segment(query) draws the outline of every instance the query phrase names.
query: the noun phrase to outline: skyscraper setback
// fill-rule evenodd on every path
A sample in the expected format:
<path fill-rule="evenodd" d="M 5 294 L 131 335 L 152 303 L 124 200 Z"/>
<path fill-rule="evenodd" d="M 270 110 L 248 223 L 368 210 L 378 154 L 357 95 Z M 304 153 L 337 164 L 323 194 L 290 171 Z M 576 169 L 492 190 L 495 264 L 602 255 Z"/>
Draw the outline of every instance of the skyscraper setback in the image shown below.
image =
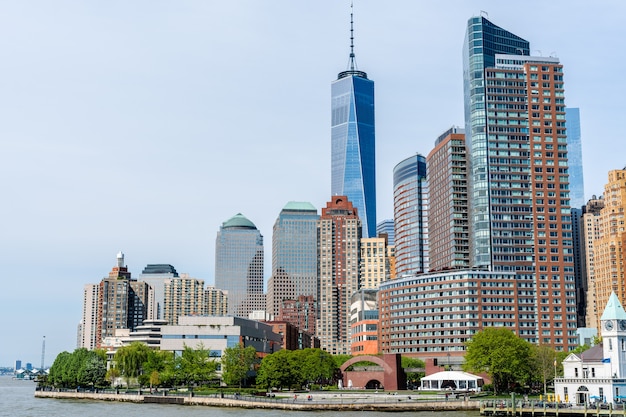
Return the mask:
<path fill-rule="evenodd" d="M 339 73 L 337 80 L 332 83 L 331 90 L 332 98 L 331 111 L 331 164 L 331 194 L 347 196 L 357 210 L 362 221 L 364 237 L 376 237 L 376 194 L 375 151 L 374 82 L 368 78 L 366 73 L 356 69 L 353 38 L 353 22 L 351 18 L 351 49 L 348 69 Z"/>
<path fill-rule="evenodd" d="M 482 16 L 469 19 L 464 51 L 464 73 L 467 145 L 471 161 L 470 184 L 471 217 L 470 266 L 534 275 L 539 317 L 537 339 L 531 341 L 549 345 L 561 350 L 569 350 L 577 347 L 576 326 L 576 302 L 569 183 L 563 76 L 563 68 L 557 58 L 530 56 L 528 42 L 494 25 Z"/>

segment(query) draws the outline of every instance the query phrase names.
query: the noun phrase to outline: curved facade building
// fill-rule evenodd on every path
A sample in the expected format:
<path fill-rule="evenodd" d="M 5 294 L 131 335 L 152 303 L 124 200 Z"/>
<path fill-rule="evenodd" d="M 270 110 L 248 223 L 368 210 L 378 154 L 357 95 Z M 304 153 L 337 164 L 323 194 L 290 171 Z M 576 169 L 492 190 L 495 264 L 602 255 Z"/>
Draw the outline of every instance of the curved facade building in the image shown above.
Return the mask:
<path fill-rule="evenodd" d="M 426 177 L 426 160 L 423 155 L 417 154 L 400 162 L 393 171 L 394 208 L 395 230 L 395 246 L 396 276 L 411 275 L 428 271 L 429 267 L 428 252 L 428 187 Z"/>
<path fill-rule="evenodd" d="M 228 292 L 228 314 L 247 318 L 252 311 L 265 310 L 265 296 L 263 292 L 264 252 L 263 237 L 255 225 L 243 215 L 239 213 L 222 224 L 216 238 L 215 287 Z"/>

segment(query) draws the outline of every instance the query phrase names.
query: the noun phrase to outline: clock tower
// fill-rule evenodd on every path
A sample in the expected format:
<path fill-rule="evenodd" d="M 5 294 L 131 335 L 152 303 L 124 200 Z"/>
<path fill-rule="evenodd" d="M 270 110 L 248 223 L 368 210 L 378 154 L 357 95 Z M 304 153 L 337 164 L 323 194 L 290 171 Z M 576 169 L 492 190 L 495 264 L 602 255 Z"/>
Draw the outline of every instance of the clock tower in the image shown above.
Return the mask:
<path fill-rule="evenodd" d="M 626 378 L 626 312 L 615 293 L 612 292 L 600 320 L 601 322 L 601 334 L 603 342 L 603 356 L 604 360 L 610 360 L 612 377 Z"/>

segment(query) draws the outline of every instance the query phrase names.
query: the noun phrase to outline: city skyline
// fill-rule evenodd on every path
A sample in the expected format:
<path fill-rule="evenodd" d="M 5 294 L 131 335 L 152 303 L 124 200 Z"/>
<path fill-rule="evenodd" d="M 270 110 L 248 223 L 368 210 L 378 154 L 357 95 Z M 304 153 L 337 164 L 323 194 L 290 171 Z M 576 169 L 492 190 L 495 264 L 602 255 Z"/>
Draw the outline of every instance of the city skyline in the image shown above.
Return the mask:
<path fill-rule="evenodd" d="M 79 7 L 68 2 L 7 2 L 0 27 L 7 64 L 1 70 L 5 93 L 0 104 L 5 121 L 0 128 L 4 156 L 2 192 L 7 202 L 0 213 L 3 220 L 2 250 L 8 275 L 7 298 L 0 312 L 16 318 L 0 326 L 4 338 L 0 345 L 0 365 L 10 365 L 17 359 L 39 364 L 42 336 L 47 335 L 47 365 L 60 351 L 74 349 L 84 284 L 99 281 L 111 268 L 111 255 L 122 249 L 134 277 L 149 263 L 167 263 L 209 284 L 213 283 L 215 233 L 223 220 L 241 211 L 268 237 L 277 214 L 287 201 L 309 201 L 319 210 L 330 197 L 330 123 L 329 84 L 343 67 L 348 50 L 349 2 L 320 2 L 301 6 L 284 1 L 261 5 L 248 1 L 212 6 L 193 1 L 180 5 L 157 5 L 141 2 Z M 417 152 L 427 155 L 438 135 L 451 125 L 463 126 L 461 45 L 467 19 L 486 10 L 491 21 L 530 41 L 545 56 L 556 55 L 566 68 L 567 106 L 580 108 L 586 199 L 601 194 L 610 169 L 621 169 L 626 161 L 616 151 L 609 121 L 616 119 L 624 85 L 614 82 L 613 72 L 622 60 L 620 41 L 626 30 L 618 24 L 626 6 L 610 1 L 590 9 L 582 2 L 541 3 L 542 14 L 531 8 L 516 11 L 497 2 L 448 2 L 437 6 L 398 1 L 393 8 L 364 1 L 355 3 L 355 41 L 359 64 L 376 81 L 377 171 L 377 221 L 392 217 L 391 170 L 395 164 Z M 553 25 L 556 15 L 563 24 Z"/>

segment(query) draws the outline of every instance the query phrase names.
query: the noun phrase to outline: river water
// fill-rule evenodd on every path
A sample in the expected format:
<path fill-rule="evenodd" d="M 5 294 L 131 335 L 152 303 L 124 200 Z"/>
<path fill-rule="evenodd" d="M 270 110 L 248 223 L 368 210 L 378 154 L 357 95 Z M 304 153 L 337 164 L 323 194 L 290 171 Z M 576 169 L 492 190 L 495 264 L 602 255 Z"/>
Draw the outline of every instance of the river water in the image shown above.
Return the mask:
<path fill-rule="evenodd" d="M 39 417 L 98 417 L 102 416 L 113 417 L 259 417 L 329 417 L 333 416 L 348 417 L 363 417 L 364 412 L 336 411 L 318 411 L 312 412 L 273 410 L 260 410 L 220 408 L 201 406 L 190 406 L 128 403 L 100 401 L 70 400 L 34 398 L 35 382 L 15 380 L 10 377 L 0 377 L 0 416 Z M 436 412 L 422 411 L 420 412 L 387 413 L 377 412 L 365 412 L 366 417 L 372 417 L 382 414 L 426 417 L 479 417 L 479 412 Z"/>

